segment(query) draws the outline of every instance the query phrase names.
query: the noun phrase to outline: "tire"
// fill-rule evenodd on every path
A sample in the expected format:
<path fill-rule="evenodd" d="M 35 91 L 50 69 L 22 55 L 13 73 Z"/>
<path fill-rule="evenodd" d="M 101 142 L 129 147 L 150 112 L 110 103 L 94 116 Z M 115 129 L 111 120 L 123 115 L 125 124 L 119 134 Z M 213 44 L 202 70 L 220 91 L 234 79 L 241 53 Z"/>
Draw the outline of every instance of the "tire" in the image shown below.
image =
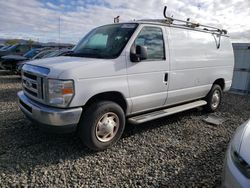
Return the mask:
<path fill-rule="evenodd" d="M 98 151 L 104 150 L 108 148 L 117 142 L 120 138 L 124 130 L 125 126 L 125 115 L 123 109 L 117 104 L 111 101 L 102 101 L 100 102 L 94 103 L 89 106 L 83 114 L 80 121 L 79 125 L 78 134 L 80 138 L 84 145 L 93 150 Z"/>
<path fill-rule="evenodd" d="M 214 84 L 211 89 L 206 98 L 207 104 L 205 107 L 205 110 L 208 112 L 213 112 L 217 110 L 221 103 L 222 97 L 222 90 L 220 86 L 216 84 Z"/>

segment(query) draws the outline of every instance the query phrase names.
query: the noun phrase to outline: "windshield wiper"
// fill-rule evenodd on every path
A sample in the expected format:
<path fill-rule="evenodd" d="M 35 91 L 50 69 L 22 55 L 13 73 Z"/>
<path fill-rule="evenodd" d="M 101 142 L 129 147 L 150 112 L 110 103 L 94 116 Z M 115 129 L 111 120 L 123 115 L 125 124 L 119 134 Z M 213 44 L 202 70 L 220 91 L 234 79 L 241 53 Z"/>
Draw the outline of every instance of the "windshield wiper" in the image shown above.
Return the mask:
<path fill-rule="evenodd" d="M 90 48 L 86 47 L 87 48 L 83 48 L 80 50 L 85 50 L 83 49 L 95 51 L 100 51 L 101 49 L 94 48 Z"/>
<path fill-rule="evenodd" d="M 109 56 L 107 55 L 97 53 L 93 53 L 79 52 L 74 52 L 72 51 L 64 55 L 67 56 L 81 57 L 85 57 L 98 58 L 109 58 Z"/>

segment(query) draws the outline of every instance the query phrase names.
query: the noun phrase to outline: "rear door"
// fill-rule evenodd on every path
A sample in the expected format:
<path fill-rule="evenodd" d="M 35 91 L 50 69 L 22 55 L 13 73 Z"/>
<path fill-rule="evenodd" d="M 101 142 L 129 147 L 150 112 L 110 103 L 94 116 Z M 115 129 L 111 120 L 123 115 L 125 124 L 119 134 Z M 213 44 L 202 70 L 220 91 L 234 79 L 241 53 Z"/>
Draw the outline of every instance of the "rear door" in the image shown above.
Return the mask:
<path fill-rule="evenodd" d="M 127 65 L 127 70 L 129 89 L 131 100 L 133 105 L 132 109 L 132 113 L 139 112 L 163 106 L 167 97 L 168 84 L 169 62 L 169 53 L 167 42 L 167 38 L 164 26 L 140 25 L 132 38 L 131 37 L 130 43 L 126 53 Z M 133 44 L 138 45 L 146 46 L 148 54 L 148 59 L 144 60 L 135 63 L 130 61 L 130 49 Z"/>

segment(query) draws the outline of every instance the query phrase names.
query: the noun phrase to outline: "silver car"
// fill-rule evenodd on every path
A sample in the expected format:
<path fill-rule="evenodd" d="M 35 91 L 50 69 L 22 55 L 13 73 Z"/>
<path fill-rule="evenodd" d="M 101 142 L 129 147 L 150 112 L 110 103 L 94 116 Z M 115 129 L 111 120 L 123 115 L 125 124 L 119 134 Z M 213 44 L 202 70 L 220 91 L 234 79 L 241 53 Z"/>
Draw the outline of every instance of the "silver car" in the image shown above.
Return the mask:
<path fill-rule="evenodd" d="M 230 187 L 235 188 L 239 187 L 248 188 L 250 187 L 250 145 L 249 147 L 250 141 L 250 119 L 247 121 L 239 127 L 238 127 L 232 140 L 231 141 L 227 151 L 224 165 L 223 178 L 222 183 L 223 187 L 232 188 Z"/>

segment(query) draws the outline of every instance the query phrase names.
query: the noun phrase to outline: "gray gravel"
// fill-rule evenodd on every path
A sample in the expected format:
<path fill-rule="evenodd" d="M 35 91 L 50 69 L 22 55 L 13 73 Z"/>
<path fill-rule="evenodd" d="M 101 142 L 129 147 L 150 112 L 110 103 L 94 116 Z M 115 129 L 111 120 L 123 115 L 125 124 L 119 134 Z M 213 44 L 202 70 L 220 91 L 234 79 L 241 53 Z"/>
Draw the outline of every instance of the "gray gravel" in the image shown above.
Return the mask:
<path fill-rule="evenodd" d="M 215 115 L 224 119 L 226 121 L 217 126 L 207 124 L 202 120 L 209 115 L 202 111 L 196 109 L 147 123 L 137 126 L 127 124 L 125 132 L 121 140 L 114 146 L 110 149 L 98 153 L 92 152 L 83 146 L 78 138 L 74 134 L 62 135 L 47 134 L 40 131 L 26 119 L 17 107 L 17 100 L 16 93 L 20 88 L 20 78 L 5 71 L 0 71 L 0 187 L 105 187 L 211 187 L 218 186 L 220 183 L 223 161 L 227 145 L 236 127 L 249 118 L 250 118 L 250 97 L 236 95 L 227 93 L 223 100 L 223 104 Z"/>

